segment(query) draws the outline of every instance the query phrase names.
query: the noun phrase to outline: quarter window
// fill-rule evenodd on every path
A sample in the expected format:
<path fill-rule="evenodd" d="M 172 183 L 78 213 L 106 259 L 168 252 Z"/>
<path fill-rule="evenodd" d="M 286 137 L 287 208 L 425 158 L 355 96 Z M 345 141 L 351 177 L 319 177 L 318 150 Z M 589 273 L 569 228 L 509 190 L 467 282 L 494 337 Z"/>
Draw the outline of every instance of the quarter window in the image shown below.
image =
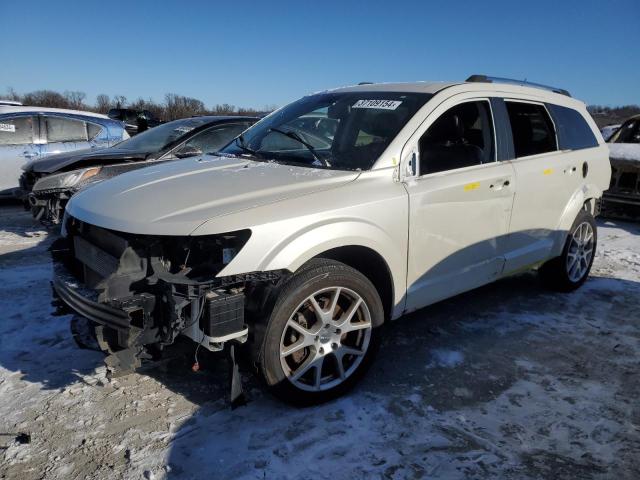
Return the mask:
<path fill-rule="evenodd" d="M 100 133 L 102 129 L 103 128 L 98 125 L 90 123 L 87 123 L 87 129 L 88 139 L 91 140 L 95 139 Z"/>
<path fill-rule="evenodd" d="M 491 113 L 489 102 L 485 101 L 475 101 L 461 104 L 452 108 L 439 117 L 422 136 L 419 142 L 420 162 L 420 175 L 456 169 L 495 161 L 495 146 Z"/>
<path fill-rule="evenodd" d="M 575 150 L 599 146 L 597 140 L 591 129 L 582 115 L 577 111 L 573 109 L 556 105 L 548 105 L 554 120 L 558 134 L 559 146 L 561 150 Z"/>
<path fill-rule="evenodd" d="M 47 139 L 49 143 L 60 142 L 72 142 L 87 141 L 87 130 L 84 122 L 77 120 L 60 117 L 45 117 L 46 128 L 47 132 Z"/>
<path fill-rule="evenodd" d="M 4 118 L 0 118 L 0 145 L 21 145 L 33 143 L 33 117 L 27 116 L 26 117 Z"/>
<path fill-rule="evenodd" d="M 540 154 L 557 150 L 556 138 L 553 124 L 544 106 L 536 104 L 525 103 L 510 101 L 505 102 L 510 121 L 516 158 Z"/>

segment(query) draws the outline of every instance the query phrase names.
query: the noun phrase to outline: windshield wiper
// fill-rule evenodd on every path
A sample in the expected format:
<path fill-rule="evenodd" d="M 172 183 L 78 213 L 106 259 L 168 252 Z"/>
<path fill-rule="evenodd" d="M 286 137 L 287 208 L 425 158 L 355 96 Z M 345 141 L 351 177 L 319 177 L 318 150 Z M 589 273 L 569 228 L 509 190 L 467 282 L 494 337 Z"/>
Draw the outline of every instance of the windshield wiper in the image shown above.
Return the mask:
<path fill-rule="evenodd" d="M 236 136 L 235 142 L 238 147 L 242 150 L 254 156 L 258 156 L 259 154 L 260 153 L 246 146 L 243 135 L 242 134 L 237 137 Z"/>
<path fill-rule="evenodd" d="M 324 166 L 329 167 L 331 166 L 329 162 L 325 159 L 318 155 L 318 154 L 313 146 L 304 140 L 294 131 L 285 131 L 271 126 L 268 130 L 270 131 L 279 133 L 288 137 L 300 143 L 306 147 L 310 151 L 314 158 L 323 164 Z"/>

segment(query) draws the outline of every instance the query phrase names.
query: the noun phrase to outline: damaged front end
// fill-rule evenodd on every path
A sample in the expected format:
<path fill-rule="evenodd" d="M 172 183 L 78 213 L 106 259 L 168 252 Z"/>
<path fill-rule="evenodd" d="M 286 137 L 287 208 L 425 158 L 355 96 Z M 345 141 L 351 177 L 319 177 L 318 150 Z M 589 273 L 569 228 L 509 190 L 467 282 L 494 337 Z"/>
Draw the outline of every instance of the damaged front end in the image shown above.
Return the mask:
<path fill-rule="evenodd" d="M 611 216 L 621 216 L 635 218 L 640 218 L 640 155 L 637 159 L 621 158 L 615 158 L 613 155 L 610 159 L 611 163 L 612 171 L 610 187 L 603 195 L 603 214 Z M 640 148 L 637 152 L 640 154 Z"/>
<path fill-rule="evenodd" d="M 23 191 L 28 192 L 26 200 L 34 218 L 48 227 L 59 225 L 62 220 L 66 205 L 73 195 L 93 184 L 139 168 L 147 167 L 150 163 L 138 162 L 101 166 L 95 166 L 48 175 L 42 175 L 38 176 L 32 172 L 23 174 Z M 30 180 L 33 185 L 28 185 Z"/>
<path fill-rule="evenodd" d="M 263 291 L 274 286 L 283 272 L 258 272 L 222 277 L 217 276 L 249 239 L 251 232 L 246 230 L 210 236 L 190 237 L 138 235 L 107 230 L 72 218 L 65 218 L 62 237 L 52 247 L 54 262 L 54 277 L 52 284 L 60 306 L 89 320 L 101 349 L 110 355 L 105 360 L 111 376 L 135 371 L 144 361 L 161 359 L 165 348 L 174 343 L 179 336 L 187 337 L 208 351 L 221 351 L 227 342 L 246 342 L 249 334 L 246 315 L 248 291 Z"/>

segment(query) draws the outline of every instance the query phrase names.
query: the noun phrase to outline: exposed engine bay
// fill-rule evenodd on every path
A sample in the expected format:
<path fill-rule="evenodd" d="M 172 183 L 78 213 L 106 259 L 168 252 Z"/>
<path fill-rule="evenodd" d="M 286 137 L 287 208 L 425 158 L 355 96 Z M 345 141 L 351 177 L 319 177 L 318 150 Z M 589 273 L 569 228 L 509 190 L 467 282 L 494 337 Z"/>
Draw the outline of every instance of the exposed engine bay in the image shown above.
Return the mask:
<path fill-rule="evenodd" d="M 182 334 L 210 351 L 221 351 L 227 342 L 245 343 L 249 333 L 245 311 L 250 308 L 246 293 L 272 289 L 284 272 L 261 272 L 223 277 L 216 277 L 249 239 L 251 232 L 247 230 L 202 237 L 151 236 L 115 232 L 81 222 L 73 218 L 65 218 L 62 237 L 52 247 L 55 268 L 53 286 L 61 308 L 75 312 L 90 321 L 101 349 L 110 355 L 105 360 L 110 372 L 115 375 L 127 373 L 141 366 L 143 361 L 159 359 L 165 347 L 173 343 Z M 250 297 L 254 300 L 265 296 L 256 294 Z"/>

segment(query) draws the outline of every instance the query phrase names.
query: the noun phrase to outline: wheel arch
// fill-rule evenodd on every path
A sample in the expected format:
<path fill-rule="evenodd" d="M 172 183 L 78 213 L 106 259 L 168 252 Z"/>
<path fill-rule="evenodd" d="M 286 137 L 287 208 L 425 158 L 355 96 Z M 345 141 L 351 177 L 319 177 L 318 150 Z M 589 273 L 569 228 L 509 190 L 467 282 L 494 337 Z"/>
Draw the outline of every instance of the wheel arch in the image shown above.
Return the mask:
<path fill-rule="evenodd" d="M 384 317 L 386 321 L 392 318 L 394 308 L 395 288 L 392 274 L 388 264 L 380 254 L 371 248 L 360 245 L 344 245 L 323 252 L 313 257 L 338 261 L 347 265 L 357 270 L 370 280 L 380 295 L 384 310 Z"/>
<path fill-rule="evenodd" d="M 252 271 L 286 270 L 290 272 L 296 272 L 306 263 L 314 258 L 333 258 L 357 269 L 367 276 L 380 290 L 385 306 L 385 312 L 390 319 L 400 317 L 404 308 L 406 289 L 406 257 L 403 253 L 407 243 L 407 231 L 403 229 L 389 231 L 374 223 L 355 217 L 343 217 L 292 229 L 286 233 L 276 225 L 269 226 L 268 230 L 257 231 L 230 264 L 220 274 L 229 275 Z M 388 280 L 367 266 L 363 259 L 369 260 L 388 276 Z M 272 244 L 269 239 L 277 240 Z"/>
<path fill-rule="evenodd" d="M 596 207 L 596 200 L 602 197 L 602 190 L 594 184 L 585 184 L 580 189 L 576 190 L 565 207 L 557 227 L 558 234 L 554 248 L 554 255 L 560 255 L 568 233 L 580 210 L 586 207 L 589 212 L 594 215 Z"/>

